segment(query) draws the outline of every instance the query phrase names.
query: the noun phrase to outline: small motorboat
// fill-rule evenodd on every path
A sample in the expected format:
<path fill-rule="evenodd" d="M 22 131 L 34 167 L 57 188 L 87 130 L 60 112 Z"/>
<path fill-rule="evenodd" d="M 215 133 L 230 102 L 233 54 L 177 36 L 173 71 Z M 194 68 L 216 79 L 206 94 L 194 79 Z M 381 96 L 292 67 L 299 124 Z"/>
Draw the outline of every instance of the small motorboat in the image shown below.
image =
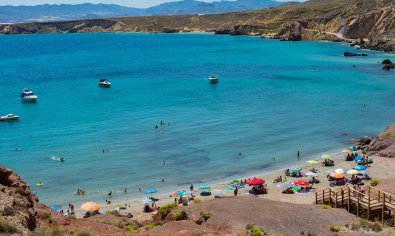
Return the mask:
<path fill-rule="evenodd" d="M 8 114 L 4 116 L 0 116 L 0 121 L 10 121 L 17 120 L 21 117 L 20 116 L 12 114 Z"/>
<path fill-rule="evenodd" d="M 218 83 L 218 77 L 215 75 L 211 75 L 209 78 L 209 82 L 212 84 L 214 84 Z"/>
<path fill-rule="evenodd" d="M 111 87 L 111 82 L 110 82 L 106 79 L 100 79 L 99 83 L 97 84 L 101 87 L 103 87 L 107 88 Z"/>
<path fill-rule="evenodd" d="M 31 90 L 29 90 L 26 88 L 24 88 L 21 95 L 21 98 L 23 102 L 37 102 L 38 96 L 34 94 Z"/>

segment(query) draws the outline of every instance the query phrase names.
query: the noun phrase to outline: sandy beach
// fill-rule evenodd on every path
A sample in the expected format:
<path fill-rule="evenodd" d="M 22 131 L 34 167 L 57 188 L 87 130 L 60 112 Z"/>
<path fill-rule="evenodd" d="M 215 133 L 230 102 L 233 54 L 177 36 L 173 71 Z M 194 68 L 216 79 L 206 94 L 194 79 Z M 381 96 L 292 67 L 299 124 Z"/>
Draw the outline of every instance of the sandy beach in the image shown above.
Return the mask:
<path fill-rule="evenodd" d="M 354 161 L 345 161 L 345 154 L 338 151 L 338 154 L 333 156 L 335 163 L 335 167 L 325 167 L 321 165 L 322 159 L 317 158 L 318 164 L 309 164 L 304 161 L 300 166 L 305 174 L 308 171 L 313 168 L 319 170 L 316 178 L 320 180 L 320 184 L 314 184 L 313 190 L 308 193 L 282 194 L 282 189 L 278 183 L 273 183 L 273 180 L 278 176 L 284 176 L 284 169 L 293 167 L 293 165 L 257 175 L 251 176 L 246 175 L 244 179 L 255 177 L 261 178 L 265 180 L 268 188 L 268 194 L 259 195 L 256 197 L 276 201 L 300 204 L 313 204 L 315 199 L 315 192 L 318 191 L 329 188 L 329 183 L 327 179 L 327 171 L 341 168 L 347 171 L 353 168 L 356 164 Z M 111 210 L 117 209 L 121 206 L 127 206 L 125 210 L 120 210 L 121 215 L 122 214 L 132 213 L 137 220 L 149 220 L 154 213 L 143 213 L 143 209 L 144 203 L 141 202 L 142 199 L 131 198 L 131 199 L 111 203 L 102 207 L 101 211 L 104 212 Z M 374 161 L 367 169 L 370 177 L 379 179 L 381 181 L 385 181 L 386 179 L 390 179 L 395 170 L 395 166 L 391 165 L 393 160 L 386 158 L 371 156 L 373 157 L 368 157 Z M 219 189 L 223 191 L 226 197 L 233 196 L 233 190 L 227 189 L 228 186 L 232 186 L 231 179 L 227 182 L 220 182 L 212 184 L 211 183 L 212 189 Z M 159 193 L 151 195 L 160 199 L 157 205 L 162 206 L 169 203 L 174 202 L 173 192 L 166 193 Z M 198 198 L 204 201 L 210 200 L 214 198 L 213 196 L 200 196 L 200 190 L 198 189 L 199 185 L 194 185 L 194 195 Z M 247 185 L 239 190 L 238 196 L 249 196 L 254 197 L 256 196 L 247 192 L 252 188 Z M 291 182 L 298 179 L 303 179 L 308 180 L 312 178 L 309 176 L 295 178 L 287 176 L 287 180 Z M 352 176 L 345 174 L 348 179 Z M 365 187 L 369 183 L 365 181 Z M 361 154 L 361 151 L 356 152 Z M 189 204 L 196 204 L 192 202 Z"/>

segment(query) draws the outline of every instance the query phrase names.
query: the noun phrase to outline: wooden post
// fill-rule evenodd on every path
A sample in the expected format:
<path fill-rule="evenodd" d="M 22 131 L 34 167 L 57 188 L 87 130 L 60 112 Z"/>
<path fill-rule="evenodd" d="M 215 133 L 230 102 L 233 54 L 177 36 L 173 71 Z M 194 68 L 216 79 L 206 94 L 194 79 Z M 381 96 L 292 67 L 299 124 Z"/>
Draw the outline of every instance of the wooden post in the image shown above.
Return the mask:
<path fill-rule="evenodd" d="M 370 207 L 371 203 L 370 192 L 368 198 L 368 203 L 367 216 L 367 220 L 371 219 L 370 218 Z"/>
<path fill-rule="evenodd" d="M 338 200 L 338 192 L 335 192 L 335 208 L 337 208 Z"/>
<path fill-rule="evenodd" d="M 329 205 L 333 205 L 331 203 L 331 189 L 329 189 Z"/>
<path fill-rule="evenodd" d="M 384 193 L 383 197 L 382 208 L 382 217 L 381 215 L 382 219 L 382 224 L 384 224 L 384 219 L 385 205 L 385 197 L 386 197 Z"/>
<path fill-rule="evenodd" d="M 350 198 L 351 192 L 350 194 L 350 189 L 349 187 L 348 194 L 348 204 L 347 202 L 348 206 L 348 212 L 350 212 Z"/>
<path fill-rule="evenodd" d="M 358 192 L 357 199 L 357 212 L 356 216 L 359 217 L 359 208 L 360 200 L 360 196 L 358 195 L 360 195 Z"/>
<path fill-rule="evenodd" d="M 317 192 L 315 192 L 315 204 L 318 204 L 317 197 Z"/>
<path fill-rule="evenodd" d="M 341 199 L 341 205 L 343 209 L 344 203 L 344 192 L 342 188 L 341 193 L 341 197 L 342 201 Z"/>

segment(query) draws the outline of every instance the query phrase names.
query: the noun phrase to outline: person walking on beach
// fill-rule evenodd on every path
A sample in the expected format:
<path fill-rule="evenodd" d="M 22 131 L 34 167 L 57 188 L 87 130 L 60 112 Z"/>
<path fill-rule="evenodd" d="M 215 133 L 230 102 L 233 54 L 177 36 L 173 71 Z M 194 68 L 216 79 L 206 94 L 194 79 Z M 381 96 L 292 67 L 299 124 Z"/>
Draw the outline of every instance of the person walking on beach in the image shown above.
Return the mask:
<path fill-rule="evenodd" d="M 235 188 L 234 191 L 234 196 L 236 197 L 238 193 L 238 188 Z"/>
<path fill-rule="evenodd" d="M 190 191 L 193 192 L 194 187 L 192 183 L 190 186 Z"/>

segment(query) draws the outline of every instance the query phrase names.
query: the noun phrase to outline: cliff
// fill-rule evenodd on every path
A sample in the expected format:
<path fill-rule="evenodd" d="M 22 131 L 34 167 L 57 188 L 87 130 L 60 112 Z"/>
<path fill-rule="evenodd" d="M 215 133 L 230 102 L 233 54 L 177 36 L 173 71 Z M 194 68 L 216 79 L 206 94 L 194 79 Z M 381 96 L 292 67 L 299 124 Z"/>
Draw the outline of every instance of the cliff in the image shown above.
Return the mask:
<path fill-rule="evenodd" d="M 395 0 L 311 0 L 305 3 L 288 4 L 277 7 L 254 11 L 239 12 L 207 15 L 185 15 L 117 18 L 38 23 L 0 25 L 0 34 L 57 33 L 94 32 L 136 32 L 159 33 L 190 32 L 212 32 L 235 35 L 275 35 L 279 38 L 285 40 L 347 40 L 366 48 L 388 51 L 395 51 Z"/>
<path fill-rule="evenodd" d="M 377 137 L 373 138 L 365 137 L 358 140 L 359 146 L 363 151 L 366 154 L 370 156 L 375 155 L 388 158 L 394 158 L 395 156 L 395 124 L 392 124 L 386 128 L 384 132 L 380 133 Z"/>
<path fill-rule="evenodd" d="M 0 234 L 3 233 L 9 234 L 13 233 L 25 235 L 30 235 L 33 230 L 35 230 L 37 224 L 35 207 L 38 203 L 38 199 L 30 190 L 27 184 L 18 176 L 13 173 L 10 169 L 0 166 Z"/>

